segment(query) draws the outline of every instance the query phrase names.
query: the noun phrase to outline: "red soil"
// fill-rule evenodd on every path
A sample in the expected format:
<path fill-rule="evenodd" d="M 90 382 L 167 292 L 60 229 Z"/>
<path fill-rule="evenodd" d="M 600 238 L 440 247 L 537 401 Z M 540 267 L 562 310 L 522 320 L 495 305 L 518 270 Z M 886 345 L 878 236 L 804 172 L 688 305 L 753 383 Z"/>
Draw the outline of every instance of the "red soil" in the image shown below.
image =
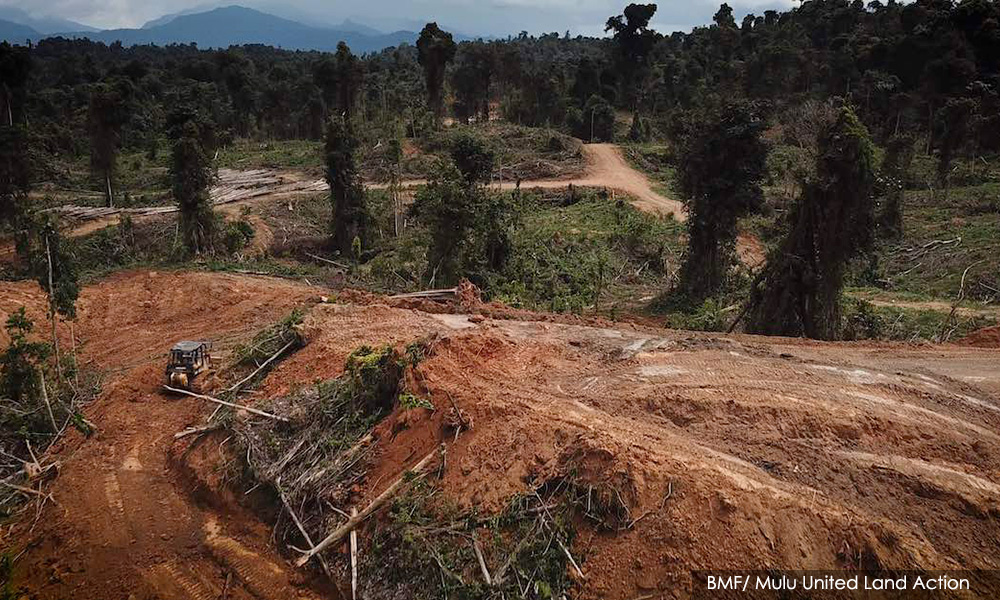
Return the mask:
<path fill-rule="evenodd" d="M 617 533 L 598 532 L 583 522 L 572 549 L 586 574 L 573 594 L 579 598 L 686 597 L 693 568 L 852 568 L 877 564 L 885 568 L 996 569 L 1000 546 L 1000 354 L 990 349 L 879 344 L 828 344 L 778 338 L 703 335 L 519 312 L 468 301 L 473 317 L 442 305 L 409 307 L 362 293 L 344 293 L 357 304 L 317 304 L 309 311 L 304 327 L 309 342 L 270 373 L 257 395 L 266 398 L 341 372 L 345 356 L 362 343 L 403 345 L 418 339 L 431 340 L 432 353 L 420 366 L 422 390 L 439 410 L 392 416 L 378 428 L 378 459 L 355 501 L 361 506 L 442 441 L 448 445 L 442 488 L 458 504 L 490 512 L 530 485 L 575 472 L 586 484 L 617 490 L 635 525 Z M 56 449 L 64 468 L 50 488 L 56 500 L 29 534 L 30 517 L 7 539 L 29 544 L 17 567 L 21 583 L 37 597 L 217 598 L 232 572 L 231 597 L 313 597 L 306 571 L 297 570 L 269 543 L 269 528 L 224 494 L 216 468 L 226 460 L 224 436 L 202 444 L 184 461 L 172 460 L 187 444 L 174 444 L 171 436 L 210 410 L 197 401 L 167 399 L 158 393 L 161 353 L 176 338 L 206 336 L 228 345 L 317 296 L 316 289 L 271 279 L 211 274 L 132 274 L 115 277 L 85 291 L 78 330 L 85 355 L 112 372 L 104 395 L 89 412 L 101 433 L 87 442 L 72 437 Z M 0 308 L 41 300 L 28 286 L 6 284 L 0 291 Z M 455 440 L 444 424 L 451 396 L 474 426 Z M 505 557 L 486 556 L 492 566 Z"/>

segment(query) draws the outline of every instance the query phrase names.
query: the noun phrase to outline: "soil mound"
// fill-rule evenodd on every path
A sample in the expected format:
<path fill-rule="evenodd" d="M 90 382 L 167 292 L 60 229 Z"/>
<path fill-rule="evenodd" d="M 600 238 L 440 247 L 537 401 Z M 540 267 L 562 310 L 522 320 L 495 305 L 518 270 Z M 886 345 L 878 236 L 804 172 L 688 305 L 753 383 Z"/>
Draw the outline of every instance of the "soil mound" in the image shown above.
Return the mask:
<path fill-rule="evenodd" d="M 1000 326 L 995 326 L 984 328 L 974 332 L 958 342 L 961 345 L 983 348 L 1000 348 Z"/>

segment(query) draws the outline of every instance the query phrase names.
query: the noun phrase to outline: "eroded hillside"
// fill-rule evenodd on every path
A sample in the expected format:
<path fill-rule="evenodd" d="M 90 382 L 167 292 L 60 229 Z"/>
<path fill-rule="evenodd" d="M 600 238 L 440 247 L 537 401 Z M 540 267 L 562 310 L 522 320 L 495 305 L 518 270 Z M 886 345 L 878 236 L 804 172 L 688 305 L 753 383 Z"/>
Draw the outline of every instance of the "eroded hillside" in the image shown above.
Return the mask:
<path fill-rule="evenodd" d="M 104 394 L 90 412 L 99 432 L 89 440 L 72 437 L 54 450 L 61 472 L 48 488 L 59 505 L 47 504 L 36 523 L 30 513 L 7 536 L 24 544 L 16 575 L 27 591 L 40 597 L 219 597 L 310 597 L 325 591 L 319 569 L 294 567 L 295 552 L 270 540 L 280 508 L 262 506 L 220 474 L 240 463 L 228 434 L 218 431 L 204 441 L 174 440 L 174 433 L 202 421 L 213 408 L 199 400 L 168 397 L 159 392 L 163 351 L 177 338 L 208 337 L 223 351 L 297 307 L 306 309 L 303 347 L 283 361 L 244 402 L 259 406 L 342 373 L 345 358 L 360 345 L 404 347 L 417 339 L 429 344 L 412 391 L 431 400 L 436 410 L 396 410 L 376 427 L 371 466 L 350 500 L 362 508 L 422 457 L 445 443 L 447 460 L 436 467 L 434 484 L 457 510 L 496 515 L 513 499 L 555 484 L 611 494 L 601 520 L 581 509 L 569 549 L 584 577 L 567 564 L 573 597 L 585 598 L 683 597 L 690 591 L 692 568 L 858 568 L 995 569 L 1000 509 L 1000 353 L 989 348 L 887 344 L 826 344 L 776 338 L 702 335 L 516 312 L 472 300 L 450 307 L 355 294 L 322 304 L 319 289 L 267 278 L 199 273 L 131 273 L 116 276 L 84 291 L 77 328 L 84 356 L 108 371 Z M 3 311 L 43 299 L 29 284 L 4 287 Z M 379 560 L 366 548 L 387 517 L 382 513 L 360 528 L 362 562 Z M 385 596 L 384 582 L 364 578 L 380 566 L 364 564 L 361 586 L 373 597 Z M 457 437 L 447 422 L 453 400 L 470 425 Z M 494 574 L 506 558 L 486 545 L 484 561 Z M 480 569 L 474 561 L 454 566 L 460 576 L 475 582 Z M 339 548 L 328 552 L 329 561 L 343 568 L 346 558 Z"/>

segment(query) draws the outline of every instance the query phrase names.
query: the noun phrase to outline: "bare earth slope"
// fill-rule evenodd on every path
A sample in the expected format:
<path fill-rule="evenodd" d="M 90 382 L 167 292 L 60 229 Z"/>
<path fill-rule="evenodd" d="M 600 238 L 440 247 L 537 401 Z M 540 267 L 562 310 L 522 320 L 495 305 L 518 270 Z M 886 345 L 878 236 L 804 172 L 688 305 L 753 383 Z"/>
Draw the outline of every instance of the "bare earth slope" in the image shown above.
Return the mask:
<path fill-rule="evenodd" d="M 576 594 L 584 598 L 683 597 L 690 584 L 690 568 L 998 568 L 1000 548 L 1000 349 L 888 344 L 835 344 L 746 336 L 711 336 L 530 315 L 473 323 L 463 314 L 432 314 L 374 299 L 362 304 L 313 305 L 305 324 L 310 342 L 270 374 L 259 394 L 267 396 L 340 373 L 344 357 L 360 344 L 403 343 L 436 334 L 433 354 L 420 366 L 434 404 L 447 407 L 449 393 L 475 423 L 449 450 L 443 487 L 458 503 L 488 511 L 572 463 L 595 480 L 614 484 L 636 524 L 614 535 L 582 528 L 572 548 L 586 575 Z M 184 469 L 168 459 L 173 434 L 210 410 L 194 401 L 165 398 L 157 392 L 162 351 L 176 338 L 198 336 L 229 342 L 309 301 L 313 289 L 272 279 L 198 273 L 157 275 L 141 272 L 118 276 L 85 290 L 79 326 L 86 356 L 112 371 L 103 397 L 91 411 L 101 433 L 90 441 L 70 440 L 61 451 L 63 470 L 50 487 L 59 507 L 49 505 L 30 536 L 21 524 L 12 534 L 31 543 L 18 564 L 19 581 L 40 598 L 217 598 L 228 584 L 230 597 L 285 598 L 314 597 L 306 578 L 269 544 L 270 529 L 253 516 L 193 489 Z M 442 439 L 440 410 L 379 444 L 380 456 L 358 503 L 363 504 Z M 37 295 L 29 285 L 3 284 L 0 306 L 5 312 Z M 207 297 L 208 311 L 193 310 L 183 298 L 196 293 Z"/>
<path fill-rule="evenodd" d="M 174 433 L 202 419 L 206 407 L 201 401 L 163 397 L 159 391 L 166 350 L 178 339 L 212 338 L 223 353 L 236 340 L 282 317 L 313 294 L 308 288 L 279 281 L 196 273 L 179 275 L 144 272 L 118 275 L 83 291 L 78 307 L 82 358 L 109 372 L 101 399 L 87 411 L 99 430 L 89 441 L 73 433 L 53 451 L 62 465 L 60 475 L 48 487 L 58 505 L 49 504 L 31 533 L 26 533 L 33 516 L 5 536 L 4 545 L 29 545 L 16 567 L 16 577 L 39 598 L 188 598 L 206 600 L 221 597 L 229 572 L 237 574 L 228 592 L 229 598 L 280 598 L 311 597 L 292 583 L 298 574 L 287 573 L 267 541 L 267 531 L 252 515 L 216 511 L 196 501 L 182 473 L 171 466 L 169 455 Z M 3 284 L 0 293 L 1 317 L 26 301 L 40 307 L 44 301 L 35 283 Z"/>

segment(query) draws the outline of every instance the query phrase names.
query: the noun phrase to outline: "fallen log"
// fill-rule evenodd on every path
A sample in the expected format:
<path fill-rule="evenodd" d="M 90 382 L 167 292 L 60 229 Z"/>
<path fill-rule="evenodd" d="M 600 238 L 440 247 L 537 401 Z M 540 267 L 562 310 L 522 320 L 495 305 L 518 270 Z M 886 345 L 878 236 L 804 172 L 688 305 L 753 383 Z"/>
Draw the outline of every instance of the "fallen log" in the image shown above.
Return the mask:
<path fill-rule="evenodd" d="M 289 342 L 268 359 L 249 375 L 226 390 L 228 393 L 236 390 L 245 383 L 249 381 L 287 350 L 298 340 L 293 340 Z"/>
<path fill-rule="evenodd" d="M 362 510 L 356 514 L 351 516 L 347 521 L 296 561 L 297 566 L 303 566 L 314 556 L 328 547 L 341 541 L 391 498 L 408 482 L 407 473 L 411 473 L 416 477 L 422 476 L 423 471 L 439 451 L 435 449 L 410 469 L 406 471 L 377 497 Z"/>
<path fill-rule="evenodd" d="M 174 439 L 177 440 L 193 435 L 197 435 L 214 431 L 221 429 L 223 427 L 218 424 L 213 424 L 211 425 L 192 427 L 174 434 Z"/>
<path fill-rule="evenodd" d="M 420 299 L 443 300 L 452 299 L 458 296 L 458 288 L 450 288 L 446 289 L 441 289 L 429 290 L 393 295 L 389 299 Z"/>
<path fill-rule="evenodd" d="M 197 394 L 189 391 L 171 387 L 166 385 L 161 386 L 168 391 L 213 402 L 221 405 L 239 409 L 261 416 L 285 422 L 290 421 L 286 418 L 250 407 L 221 400 L 207 395 Z"/>
<path fill-rule="evenodd" d="M 322 257 L 313 254 L 308 252 L 303 252 L 308 256 L 316 260 L 336 266 L 342 269 L 349 270 L 349 266 L 343 263 Z"/>

